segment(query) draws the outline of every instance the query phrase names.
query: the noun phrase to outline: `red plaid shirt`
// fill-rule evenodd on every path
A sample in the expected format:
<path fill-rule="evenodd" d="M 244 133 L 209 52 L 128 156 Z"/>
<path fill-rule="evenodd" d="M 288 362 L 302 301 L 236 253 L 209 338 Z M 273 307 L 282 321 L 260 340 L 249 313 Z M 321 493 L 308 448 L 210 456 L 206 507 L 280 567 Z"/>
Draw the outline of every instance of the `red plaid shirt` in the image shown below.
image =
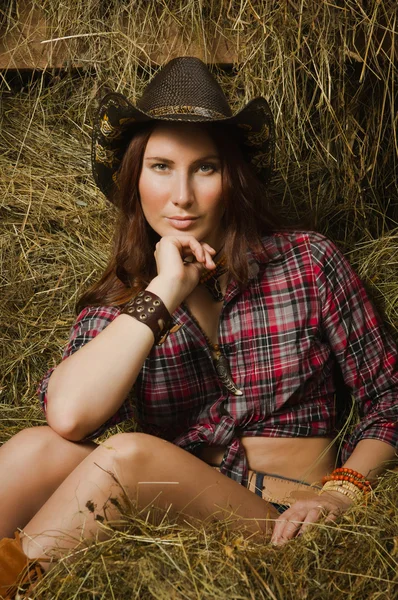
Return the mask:
<path fill-rule="evenodd" d="M 320 234 L 309 232 L 291 232 L 264 237 L 264 251 L 260 255 L 249 252 L 250 279 L 247 287 L 241 293 L 233 280 L 228 286 L 219 323 L 219 343 L 229 362 L 233 379 L 243 393 L 242 397 L 230 394 L 217 377 L 210 350 L 202 333 L 182 304 L 173 315 L 174 322 L 183 325 L 160 346 L 153 346 L 128 397 L 113 417 L 86 439 L 94 439 L 112 425 L 129 418 L 135 418 L 141 431 L 164 438 L 193 453 L 203 444 L 227 446 L 220 471 L 240 482 L 246 484 L 247 462 L 240 438 L 246 436 L 289 437 L 334 436 L 340 415 L 335 403 L 336 381 L 333 375 L 337 363 L 359 410 L 360 422 L 344 443 L 341 459 L 344 463 L 359 440 L 366 438 L 382 440 L 396 447 L 398 438 L 398 358 L 396 346 L 377 315 L 360 280 L 334 244 Z M 67 358 L 101 332 L 120 312 L 119 307 L 86 307 L 78 316 L 62 358 Z M 45 410 L 48 381 L 53 369 L 49 369 L 39 385 L 38 394 Z"/>

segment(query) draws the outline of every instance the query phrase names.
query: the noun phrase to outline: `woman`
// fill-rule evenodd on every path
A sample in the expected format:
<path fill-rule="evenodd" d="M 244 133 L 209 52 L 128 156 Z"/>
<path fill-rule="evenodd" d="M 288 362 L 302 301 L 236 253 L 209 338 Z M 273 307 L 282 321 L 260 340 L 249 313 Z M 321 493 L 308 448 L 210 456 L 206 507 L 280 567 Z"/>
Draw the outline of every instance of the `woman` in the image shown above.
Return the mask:
<path fill-rule="evenodd" d="M 0 535 L 10 537 L 17 528 L 23 529 L 22 552 L 19 537 L 0 542 L 0 564 L 5 565 L 12 550 L 20 562 L 2 588 L 14 589 L 26 561 L 47 570 L 46 557 L 76 546 L 80 539 L 104 535 L 99 520 L 117 518 L 118 510 L 111 497 L 123 497 L 146 513 L 150 507 L 169 510 L 170 515 L 184 519 L 230 518 L 231 526 L 244 527 L 250 532 L 268 534 L 275 545 L 288 541 L 322 516 L 333 519 L 354 502 L 364 501 L 372 483 L 394 457 L 397 438 L 397 352 L 352 269 L 331 242 L 315 232 L 284 231 L 265 206 L 263 186 L 272 168 L 274 127 L 266 100 L 258 97 L 233 116 L 222 91 L 201 60 L 187 57 L 172 60 L 151 80 L 136 108 L 118 93 L 104 98 L 93 131 L 93 172 L 98 186 L 119 208 L 113 256 L 101 280 L 78 302 L 78 315 L 61 363 L 46 374 L 38 388 L 49 426 L 23 430 L 3 446 L 0 453 L 2 508 Z M 361 420 L 343 446 L 340 469 L 335 470 L 337 422 L 334 375 L 337 365 L 356 400 Z M 112 425 L 134 415 L 140 431 L 115 435 L 99 446 L 92 441 Z"/>

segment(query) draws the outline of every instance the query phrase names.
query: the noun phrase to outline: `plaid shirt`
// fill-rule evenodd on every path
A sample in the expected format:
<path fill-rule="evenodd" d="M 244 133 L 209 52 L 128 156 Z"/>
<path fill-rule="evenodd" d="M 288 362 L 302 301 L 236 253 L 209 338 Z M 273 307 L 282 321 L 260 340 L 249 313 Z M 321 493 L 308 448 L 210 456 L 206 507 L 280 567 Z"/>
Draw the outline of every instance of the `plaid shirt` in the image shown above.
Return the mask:
<path fill-rule="evenodd" d="M 86 439 L 94 439 L 112 425 L 129 418 L 135 418 L 141 431 L 164 438 L 193 453 L 203 444 L 227 446 L 220 470 L 245 485 L 247 479 L 247 462 L 240 438 L 244 436 L 288 437 L 335 436 L 340 415 L 336 403 L 336 362 L 340 367 L 343 378 L 358 406 L 360 421 L 344 443 L 341 459 L 344 463 L 360 439 L 369 438 L 381 440 L 396 447 L 398 438 L 398 359 L 396 346 L 377 315 L 360 280 L 334 244 L 320 234 L 309 232 L 291 232 L 264 237 L 262 254 L 249 253 L 249 284 L 242 292 L 233 280 L 228 284 L 219 324 L 219 344 L 229 362 L 233 379 L 243 393 L 242 397 L 230 394 L 217 377 L 210 350 L 202 332 L 191 318 L 183 302 L 173 315 L 173 321 L 183 325 L 160 346 L 153 346 L 128 397 L 113 417 Z M 69 342 L 63 354 L 64 360 L 101 332 L 120 312 L 119 307 L 86 307 L 79 315 L 71 330 Z M 53 369 L 49 369 L 40 383 L 38 393 L 45 410 L 47 384 Z"/>

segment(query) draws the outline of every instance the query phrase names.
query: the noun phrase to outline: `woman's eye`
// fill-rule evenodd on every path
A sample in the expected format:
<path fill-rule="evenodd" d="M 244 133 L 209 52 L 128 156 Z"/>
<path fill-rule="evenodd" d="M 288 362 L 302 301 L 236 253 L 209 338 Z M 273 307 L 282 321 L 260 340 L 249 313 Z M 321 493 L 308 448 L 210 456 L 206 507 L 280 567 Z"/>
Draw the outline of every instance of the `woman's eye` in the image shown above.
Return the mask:
<path fill-rule="evenodd" d="M 203 167 L 207 170 L 202 171 L 203 172 L 215 171 L 216 170 L 216 166 L 212 164 L 204 164 L 200 166 L 201 171 Z"/>
<path fill-rule="evenodd" d="M 216 171 L 217 169 L 216 165 L 206 163 L 199 166 L 199 171 L 203 173 L 210 173 L 208 172 Z M 163 163 L 156 163 L 151 166 L 152 169 L 162 172 L 166 171 L 168 169 L 168 165 Z"/>

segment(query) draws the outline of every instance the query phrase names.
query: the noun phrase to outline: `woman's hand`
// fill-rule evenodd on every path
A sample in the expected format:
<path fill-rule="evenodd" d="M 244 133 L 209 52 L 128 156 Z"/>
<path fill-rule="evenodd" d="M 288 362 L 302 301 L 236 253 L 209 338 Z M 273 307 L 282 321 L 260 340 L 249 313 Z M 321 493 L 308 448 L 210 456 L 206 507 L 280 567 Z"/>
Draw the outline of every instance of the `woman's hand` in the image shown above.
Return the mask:
<path fill-rule="evenodd" d="M 212 270 L 216 266 L 212 258 L 217 251 L 206 243 L 201 243 L 193 236 L 186 235 L 184 236 L 163 236 L 156 245 L 155 257 L 158 275 L 151 283 L 147 289 L 157 294 L 155 287 L 162 290 L 161 297 L 171 312 L 193 291 L 198 284 L 202 272 L 206 269 Z"/>
<path fill-rule="evenodd" d="M 285 543 L 298 535 L 302 535 L 308 527 L 322 518 L 326 516 L 326 521 L 333 521 L 352 504 L 352 501 L 344 495 L 338 492 L 326 492 L 321 495 L 311 491 L 291 493 L 291 496 L 296 499 L 293 505 L 279 516 L 275 523 L 271 541 L 274 545 L 281 545 Z"/>

